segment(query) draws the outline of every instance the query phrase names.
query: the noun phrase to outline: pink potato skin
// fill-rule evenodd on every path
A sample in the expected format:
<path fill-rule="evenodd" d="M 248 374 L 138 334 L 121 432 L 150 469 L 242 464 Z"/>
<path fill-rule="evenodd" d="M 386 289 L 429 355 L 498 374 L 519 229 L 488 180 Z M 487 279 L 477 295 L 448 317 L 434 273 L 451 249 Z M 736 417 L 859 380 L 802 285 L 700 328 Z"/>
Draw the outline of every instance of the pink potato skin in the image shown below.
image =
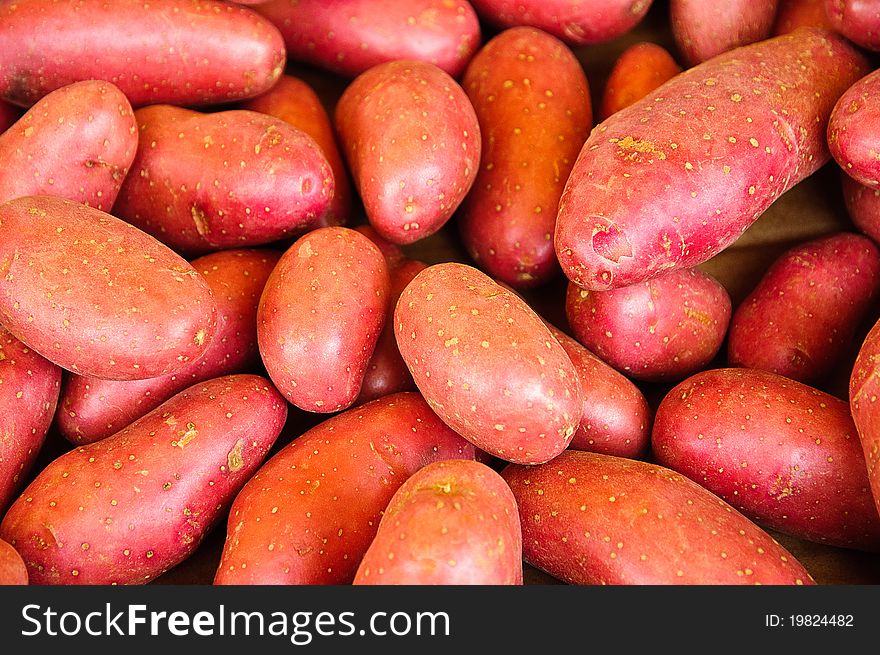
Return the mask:
<path fill-rule="evenodd" d="M 779 0 L 772 34 L 776 36 L 790 33 L 801 27 L 817 27 L 832 30 L 833 28 L 825 9 L 825 0 Z"/>
<path fill-rule="evenodd" d="M 431 463 L 412 475 L 395 493 L 382 516 L 377 533 L 359 566 L 353 585 L 521 585 L 523 580 L 521 527 L 516 502 L 508 485 L 493 469 L 476 461 L 452 460 Z"/>
<path fill-rule="evenodd" d="M 578 157 L 561 198 L 554 243 L 564 272 L 577 285 L 594 291 L 638 283 L 674 268 L 691 268 L 709 259 L 735 241 L 783 192 L 821 167 L 829 158 L 825 135 L 827 120 L 838 97 L 869 70 L 865 59 L 841 37 L 822 30 L 807 29 L 726 52 L 675 77 L 654 93 L 613 115 L 594 129 Z"/>
<path fill-rule="evenodd" d="M 527 464 L 544 463 L 567 448 L 582 418 L 582 405 L 577 370 L 539 316 L 517 295 L 473 267 L 455 262 L 433 265 L 418 274 L 404 290 L 395 308 L 394 327 L 398 346 L 419 390 L 434 411 L 451 427 L 482 450 L 504 460 Z"/>
<path fill-rule="evenodd" d="M 58 401 L 62 370 L 30 349 L 0 326 L 0 516 L 14 497 L 24 476 L 29 473 L 43 443 L 54 416 Z"/>
<path fill-rule="evenodd" d="M 59 196 L 109 212 L 136 153 L 138 140 L 137 127 L 130 104 L 120 90 L 110 83 L 98 81 L 84 81 L 63 87 L 43 97 L 12 126 L 0 135 L 0 161 L 4 162 L 0 176 L 0 202 L 23 196 L 42 195 Z"/>
<path fill-rule="evenodd" d="M 114 208 L 114 214 L 150 234 L 177 251 L 190 256 L 227 248 L 255 246 L 277 241 L 317 227 L 331 204 L 335 184 L 332 171 L 322 151 L 312 138 L 279 118 L 246 110 L 233 110 L 207 114 L 168 105 L 156 105 L 137 110 L 135 114 L 140 130 L 138 151 Z"/>
<path fill-rule="evenodd" d="M 260 362 L 257 344 L 256 313 L 262 290 L 281 253 L 273 250 L 242 249 L 223 251 L 206 255 L 191 262 L 192 266 L 203 276 L 212 290 L 217 306 L 217 328 L 211 343 L 202 357 L 170 375 L 143 380 L 123 381 L 106 380 L 69 374 L 64 383 L 56 424 L 61 435 L 75 445 L 82 445 L 108 437 L 155 408 L 177 393 L 194 384 L 223 375 L 246 372 L 255 368 Z"/>
<path fill-rule="evenodd" d="M 880 51 L 880 3 L 876 0 L 824 0 L 825 10 L 832 27 L 858 45 L 873 51 Z"/>
<path fill-rule="evenodd" d="M 880 456 L 880 411 L 876 400 L 880 394 L 880 321 L 877 322 L 867 335 L 859 351 L 850 377 L 849 390 L 850 409 L 859 437 L 867 466 L 869 481 L 876 508 L 880 513 Z"/>
<path fill-rule="evenodd" d="M 656 464 L 580 451 L 567 451 L 552 461 L 537 467 L 509 465 L 501 472 L 517 499 L 522 525 L 524 559 L 530 564 L 569 584 L 662 585 L 742 585 L 747 584 L 810 585 L 815 583 L 804 567 L 769 535 L 721 499 L 684 476 Z"/>
<path fill-rule="evenodd" d="M 829 121 L 827 134 L 830 151 L 836 162 L 847 174 L 860 183 L 872 187 L 877 187 L 880 182 L 880 138 L 877 133 L 880 126 L 880 108 L 877 103 L 880 96 L 880 69 L 869 74 L 854 84 L 841 95 L 834 108 Z"/>
<path fill-rule="evenodd" d="M 627 376 L 646 381 L 679 380 L 705 367 L 715 356 L 721 348 L 731 318 L 731 300 L 725 288 L 711 276 L 696 269 L 674 270 L 641 283 L 605 291 L 588 291 L 569 283 L 566 301 L 566 313 L 573 332 L 578 341 L 600 358 Z"/>
<path fill-rule="evenodd" d="M 256 471 L 284 425 L 288 405 L 264 377 L 253 375 L 224 376 L 190 387 L 126 428 L 107 439 L 72 450 L 49 464 L 25 490 L 0 523 L 0 537 L 16 547 L 27 565 L 32 584 L 144 584 L 194 553 L 205 534 L 218 522 L 240 488 Z"/>
<path fill-rule="evenodd" d="M 770 36 L 777 10 L 777 0 L 728 0 L 724 2 L 707 2 L 703 0 L 670 0 L 670 19 L 673 36 L 686 64 L 693 66 L 732 49 L 766 39 Z"/>
<path fill-rule="evenodd" d="M 577 370 L 583 402 L 582 419 L 568 448 L 636 459 L 644 454 L 650 442 L 651 410 L 645 397 L 633 382 L 600 359 L 577 341 L 557 328 L 548 324 L 550 331 L 568 355 Z"/>
<path fill-rule="evenodd" d="M 257 312 L 257 336 L 262 361 L 276 386 L 292 404 L 306 411 L 324 413 L 340 411 L 352 405 L 359 394 L 365 373 L 388 313 L 390 283 L 387 265 L 381 252 L 368 238 L 351 229 L 343 227 L 328 227 L 315 230 L 298 239 L 282 256 L 266 283 Z"/>
<path fill-rule="evenodd" d="M 375 66 L 350 83 L 335 108 L 335 125 L 356 186 L 360 192 L 369 222 L 383 238 L 400 245 L 409 244 L 435 233 L 447 222 L 472 186 L 479 166 L 481 152 L 480 129 L 473 107 L 464 91 L 449 75 L 431 64 L 415 61 L 401 60 Z"/>
<path fill-rule="evenodd" d="M 871 494 L 863 453 L 847 402 L 803 384 L 769 372 L 750 369 L 716 369 L 699 373 L 670 390 L 657 409 L 652 436 L 653 452 L 659 463 L 683 474 L 727 501 L 748 517 L 765 526 L 804 539 L 842 547 L 880 551 L 880 519 Z"/>
<path fill-rule="evenodd" d="M 134 106 L 163 103 L 193 106 L 228 102 L 255 96 L 270 88 L 282 73 L 286 60 L 283 40 L 276 27 L 249 9 L 213 0 L 114 0 L 108 3 L 85 0 L 15 0 L 0 8 L 0 97 L 15 104 L 28 107 L 53 90 L 81 80 L 100 79 L 115 83 Z"/>
<path fill-rule="evenodd" d="M 417 392 L 391 395 L 334 416 L 293 440 L 263 465 L 239 493 L 231 509 L 224 548 L 214 581 L 218 585 L 290 584 L 348 584 L 353 580 L 359 563 L 375 536 L 383 513 L 396 490 L 420 468 L 435 461 L 475 458 L 475 448 L 440 421 Z"/>
<path fill-rule="evenodd" d="M 873 306 L 880 292 L 880 251 L 868 237 L 848 233 L 839 233 L 808 242 L 789 250 L 775 261 L 752 292 L 737 309 L 731 321 L 728 343 L 728 360 L 731 365 L 770 371 L 804 383 L 816 383 L 824 379 L 841 359 L 865 316 Z"/>
<path fill-rule="evenodd" d="M 880 188 L 864 186 L 841 170 L 841 183 L 845 206 L 850 217 L 855 227 L 868 236 L 876 243 L 880 243 Z"/>
<path fill-rule="evenodd" d="M 474 7 L 481 16 L 491 23 L 502 27 L 529 26 L 541 29 L 570 44 L 595 44 L 609 41 L 630 31 L 644 16 L 652 4 L 651 0 L 546 0 L 471 0 Z"/>
<path fill-rule="evenodd" d="M 541 285 L 560 273 L 553 245 L 553 236 L 559 199 L 570 171 L 592 125 L 592 112 L 588 83 L 580 63 L 570 49 L 558 39 L 535 28 L 521 27 L 504 31 L 484 46 L 471 61 L 461 83 L 472 103 L 479 122 L 482 141 L 479 172 L 457 216 L 463 242 L 470 256 L 491 276 L 516 288 L 527 288 Z"/>
<path fill-rule="evenodd" d="M 169 374 L 204 355 L 216 328 L 216 305 L 210 287 L 188 262 L 146 233 L 100 210 L 60 198 L 37 196 L 16 199 L 0 205 L 0 321 L 14 336 L 51 361 L 74 373 L 109 379 L 143 379 Z"/>
<path fill-rule="evenodd" d="M 650 42 L 639 42 L 626 49 L 616 60 L 607 80 L 601 102 L 600 119 L 605 120 L 609 116 L 643 98 L 667 81 L 681 72 L 681 68 L 668 51 L 660 45 Z"/>
<path fill-rule="evenodd" d="M 7 542 L 0 539 L 0 586 L 17 585 L 27 585 L 29 582 L 27 567 L 21 557 L 13 547 Z"/>
<path fill-rule="evenodd" d="M 303 61 L 347 77 L 354 77 L 374 66 L 390 61 L 404 59 L 424 61 L 435 65 L 454 77 L 458 77 L 480 43 L 480 25 L 471 4 L 462 0 L 273 0 L 253 9 L 267 18 L 281 30 L 290 60 Z"/>

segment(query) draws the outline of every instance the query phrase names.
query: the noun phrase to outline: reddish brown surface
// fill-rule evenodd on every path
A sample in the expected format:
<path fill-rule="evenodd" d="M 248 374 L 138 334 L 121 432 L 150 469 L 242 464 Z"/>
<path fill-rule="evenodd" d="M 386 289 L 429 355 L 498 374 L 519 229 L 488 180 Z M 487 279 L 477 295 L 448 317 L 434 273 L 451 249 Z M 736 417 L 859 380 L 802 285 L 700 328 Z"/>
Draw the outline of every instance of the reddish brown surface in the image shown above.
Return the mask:
<path fill-rule="evenodd" d="M 831 115 L 828 126 L 828 142 L 831 153 L 835 160 L 846 173 L 862 184 L 877 187 L 880 183 L 880 161 L 877 154 L 880 149 L 880 137 L 877 129 L 880 124 L 880 111 L 877 100 L 880 95 L 880 71 L 874 71 L 854 84 L 840 97 Z"/>
<path fill-rule="evenodd" d="M 874 242 L 880 243 L 880 188 L 873 188 L 861 184 L 841 170 L 841 183 L 845 206 L 853 225 L 874 240 Z"/>
<path fill-rule="evenodd" d="M 672 32 L 684 61 L 687 65 L 692 66 L 735 48 L 760 41 L 770 36 L 776 14 L 777 0 L 727 0 L 723 2 L 707 2 L 703 0 L 670 0 L 670 19 Z"/>
<path fill-rule="evenodd" d="M 611 115 L 641 99 L 683 70 L 664 47 L 648 42 L 642 42 L 632 46 L 622 53 L 615 63 L 609 75 L 603 94 L 599 118 L 603 120 Z"/>
<path fill-rule="evenodd" d="M 867 465 L 871 488 L 877 509 L 880 511 L 880 460 L 880 412 L 878 408 L 877 399 L 880 391 L 880 323 L 878 321 L 869 333 L 862 344 L 852 371 L 849 388 L 850 408 L 860 439 Z"/>
<path fill-rule="evenodd" d="M 831 21 L 825 11 L 825 0 L 779 0 L 773 31 L 774 36 L 785 34 L 792 32 L 800 27 L 818 27 L 828 29 L 832 29 Z"/>
<path fill-rule="evenodd" d="M 26 566 L 21 557 L 11 545 L 0 539 L 0 585 L 28 585 L 28 574 Z"/>

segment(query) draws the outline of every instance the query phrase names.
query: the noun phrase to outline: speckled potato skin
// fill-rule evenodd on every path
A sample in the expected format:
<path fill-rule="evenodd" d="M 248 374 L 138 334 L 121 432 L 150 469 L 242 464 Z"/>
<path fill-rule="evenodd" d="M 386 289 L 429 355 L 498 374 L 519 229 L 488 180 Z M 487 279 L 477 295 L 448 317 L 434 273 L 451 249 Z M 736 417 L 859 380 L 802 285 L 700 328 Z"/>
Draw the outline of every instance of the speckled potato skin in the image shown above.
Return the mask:
<path fill-rule="evenodd" d="M 386 397 L 336 415 L 297 438 L 271 458 L 242 489 L 231 508 L 226 539 L 214 583 L 220 585 L 285 584 L 350 584 L 363 556 L 375 536 L 382 514 L 395 492 L 414 472 L 434 461 L 475 458 L 474 447 L 446 426 L 431 410 L 419 394 L 409 392 Z"/>
<path fill-rule="evenodd" d="M 825 0 L 779 0 L 772 34 L 776 36 L 790 33 L 801 27 L 815 27 L 833 30 L 833 26 L 825 10 Z"/>
<path fill-rule="evenodd" d="M 192 554 L 243 485 L 258 468 L 283 427 L 288 406 L 266 378 L 254 375 L 225 376 L 190 387 L 126 428 L 107 439 L 72 450 L 49 464 L 24 491 L 0 523 L 0 537 L 10 542 L 25 559 L 32 584 L 140 584 L 148 582 Z"/>
<path fill-rule="evenodd" d="M 522 585 L 522 541 L 519 515 L 515 499 L 504 479 L 492 469 L 476 461 L 454 460 L 432 463 L 417 471 L 396 491 L 383 515 L 376 535 L 363 558 L 353 581 L 356 585 Z"/>
<path fill-rule="evenodd" d="M 625 50 L 617 59 L 609 75 L 603 93 L 600 111 L 600 119 L 604 120 L 618 111 L 643 98 L 667 81 L 681 72 L 681 68 L 668 51 L 660 45 L 649 42 L 639 42 Z"/>
<path fill-rule="evenodd" d="M 543 30 L 570 44 L 594 44 L 609 41 L 629 31 L 645 16 L 653 0 L 564 0 L 471 0 L 474 7 L 481 16 L 491 23 L 502 27 L 533 26 Z"/>
<path fill-rule="evenodd" d="M 203 356 L 169 375 L 143 380 L 108 380 L 69 374 L 64 381 L 56 423 L 59 433 L 75 445 L 90 443 L 112 435 L 191 385 L 223 375 L 248 372 L 255 369 L 260 361 L 257 345 L 257 308 L 265 283 L 282 253 L 274 250 L 241 249 L 217 252 L 192 260 L 192 265 L 205 279 L 212 291 L 217 307 L 217 325 L 214 337 Z"/>
<path fill-rule="evenodd" d="M 880 187 L 870 187 L 861 184 L 841 170 L 841 184 L 845 206 L 851 220 L 855 227 L 868 236 L 876 243 L 880 243 Z"/>
<path fill-rule="evenodd" d="M 880 411 L 877 399 L 880 394 L 880 322 L 878 322 L 867 335 L 858 353 L 850 379 L 849 388 L 850 410 L 859 436 L 867 466 L 871 490 L 878 512 L 880 512 L 880 460 Z"/>
<path fill-rule="evenodd" d="M 109 212 L 136 153 L 138 140 L 137 127 L 130 104 L 120 90 L 111 83 L 99 81 L 84 81 L 63 87 L 43 97 L 12 126 L 0 135 L 0 160 L 4 164 L 0 175 L 0 202 L 24 196 L 41 195 L 59 196 Z"/>
<path fill-rule="evenodd" d="M 568 448 L 637 459 L 645 453 L 650 442 L 651 410 L 644 395 L 634 383 L 592 353 L 577 341 L 548 323 L 549 329 L 571 360 L 577 371 L 583 405 L 581 421 Z"/>
<path fill-rule="evenodd" d="M 282 73 L 286 60 L 283 39 L 275 26 L 249 9 L 211 0 L 115 0 L 106 3 L 89 0 L 17 0 L 0 6 L 0 23 L 5 27 L 0 34 L 0 97 L 20 106 L 29 106 L 53 90 L 81 80 L 102 79 L 117 84 L 133 106 L 164 103 L 192 106 L 222 103 L 256 96 L 271 87 Z"/>
<path fill-rule="evenodd" d="M 552 459 L 568 446 L 582 418 L 580 387 L 574 365 L 538 315 L 520 297 L 471 266 L 454 262 L 433 265 L 418 274 L 402 293 L 395 310 L 394 325 L 398 347 L 420 391 L 434 411 L 453 429 L 484 451 L 502 459 L 523 464 L 538 464 Z"/>
<path fill-rule="evenodd" d="M 825 135 L 827 120 L 838 97 L 869 70 L 865 58 L 839 36 L 820 30 L 807 29 L 724 53 L 677 76 L 649 96 L 610 117 L 594 129 L 581 152 L 562 194 L 554 242 L 564 273 L 580 287 L 599 291 L 643 281 L 673 268 L 691 268 L 707 260 L 734 242 L 783 192 L 821 167 L 829 158 Z"/>
<path fill-rule="evenodd" d="M 764 531 L 718 497 L 682 475 L 655 464 L 587 452 L 567 451 L 552 461 L 538 467 L 508 466 L 501 472 L 517 499 L 522 524 L 524 560 L 569 584 L 662 585 L 744 585 L 748 584 L 813 585 L 813 579 L 797 560 Z"/>
<path fill-rule="evenodd" d="M 873 51 L 880 51 L 880 4 L 875 0 L 824 0 L 826 14 L 833 28 L 858 45 Z"/>
<path fill-rule="evenodd" d="M 240 105 L 242 109 L 260 112 L 281 119 L 308 135 L 317 143 L 331 168 L 334 182 L 333 194 L 327 210 L 317 223 L 319 227 L 345 225 L 349 220 L 352 202 L 352 191 L 347 171 L 337 141 L 330 117 L 316 92 L 304 80 L 288 75 L 283 75 L 269 91 Z"/>
<path fill-rule="evenodd" d="M 473 260 L 491 276 L 516 288 L 539 286 L 560 273 L 553 245 L 553 236 L 559 199 L 570 171 L 592 125 L 591 103 L 587 79 L 579 62 L 570 49 L 558 39 L 535 28 L 523 27 L 506 30 L 486 44 L 471 61 L 461 82 L 476 112 L 482 141 L 479 172 L 457 216 L 463 243 Z"/>
<path fill-rule="evenodd" d="M 770 36 L 777 10 L 777 0 L 728 0 L 724 2 L 707 2 L 703 0 L 670 0 L 670 22 L 673 36 L 687 66 L 693 66 L 732 49 L 766 39 Z"/>
<path fill-rule="evenodd" d="M 0 326 L 0 516 L 19 489 L 19 483 L 29 472 L 38 454 L 53 419 L 58 401 L 61 378 L 61 369 L 30 349 Z"/>
<path fill-rule="evenodd" d="M 27 568 L 21 557 L 11 545 L 0 539 L 0 586 L 11 585 L 27 585 L 29 581 Z"/>
<path fill-rule="evenodd" d="M 838 100 L 831 115 L 828 125 L 828 142 L 831 154 L 840 167 L 850 176 L 861 184 L 873 187 L 880 185 L 880 137 L 877 132 L 880 127 L 880 108 L 877 101 L 880 96 L 880 69 L 869 74 L 851 86 Z"/>
<path fill-rule="evenodd" d="M 178 252 L 191 256 L 222 249 L 261 245 L 297 235 L 316 227 L 330 206 L 335 186 L 332 170 L 317 143 L 303 132 L 276 117 L 245 110 L 235 110 L 206 114 L 168 105 L 155 105 L 137 110 L 135 114 L 139 127 L 139 145 L 137 154 L 114 207 L 114 214 L 147 232 Z"/>
<path fill-rule="evenodd" d="M 728 360 L 731 365 L 770 371 L 806 383 L 816 383 L 824 379 L 844 355 L 860 324 L 880 294 L 880 251 L 868 237 L 850 233 L 836 233 L 792 248 L 774 262 L 751 293 L 736 310 L 731 321 L 728 342 Z"/>
<path fill-rule="evenodd" d="M 375 66 L 349 84 L 336 105 L 334 120 L 341 144 L 370 223 L 382 237 L 396 244 L 408 244 L 433 234 L 445 224 L 470 190 L 476 176 L 481 154 L 480 129 L 473 107 L 463 89 L 447 74 L 432 64 L 409 60 L 400 60 Z"/>
<path fill-rule="evenodd" d="M 100 210 L 59 198 L 41 196 L 16 199 L 0 205 L 0 321 L 12 334 L 52 362 L 75 373 L 108 379 L 145 379 L 170 373 L 201 357 L 210 344 L 216 327 L 216 306 L 210 287 L 188 262 L 149 235 Z"/>
<path fill-rule="evenodd" d="M 454 77 L 458 77 L 480 43 L 480 26 L 476 15 L 469 2 L 454 0 L 346 0 L 342 2 L 328 2 L 324 0 L 274 0 L 253 8 L 276 25 L 284 37 L 289 59 L 309 63 L 347 77 L 354 77 L 374 66 L 394 60 L 411 59 L 434 64 Z"/>
<path fill-rule="evenodd" d="M 566 300 L 566 315 L 576 339 L 603 360 L 629 377 L 645 381 L 679 380 L 705 367 L 715 356 L 721 348 L 731 318 L 731 300 L 725 288 L 711 276 L 696 269 L 674 270 L 641 283 L 605 291 L 587 291 L 569 282 Z"/>
<path fill-rule="evenodd" d="M 653 452 L 658 463 L 679 472 L 721 497 L 747 516 L 762 525 L 805 539 L 836 546 L 873 551 L 880 550 L 880 519 L 871 495 L 864 458 L 847 402 L 803 384 L 769 372 L 750 369 L 717 369 L 698 373 L 669 391 L 657 409 L 652 435 Z"/>
<path fill-rule="evenodd" d="M 358 396 L 368 364 L 389 311 L 390 280 L 387 265 L 381 252 L 367 237 L 346 227 L 327 227 L 315 230 L 298 239 L 283 255 L 267 281 L 257 312 L 257 334 L 261 358 L 275 385 L 292 404 L 306 411 L 324 413 L 340 411 L 352 405 Z"/>

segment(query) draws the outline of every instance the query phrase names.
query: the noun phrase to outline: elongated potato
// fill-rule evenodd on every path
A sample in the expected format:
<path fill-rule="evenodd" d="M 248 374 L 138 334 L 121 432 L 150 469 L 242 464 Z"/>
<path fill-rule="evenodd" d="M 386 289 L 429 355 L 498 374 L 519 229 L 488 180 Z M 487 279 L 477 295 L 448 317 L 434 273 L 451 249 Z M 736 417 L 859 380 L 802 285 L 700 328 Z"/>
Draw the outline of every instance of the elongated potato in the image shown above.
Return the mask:
<path fill-rule="evenodd" d="M 670 18 L 673 35 L 686 63 L 693 66 L 734 48 L 766 39 L 771 33 L 777 9 L 777 0 L 728 0 L 724 2 L 707 2 L 703 0 L 670 0 Z"/>
<path fill-rule="evenodd" d="M 333 417 L 298 437 L 272 457 L 241 490 L 231 508 L 225 543 L 214 584 L 345 584 L 350 582 L 375 535 L 383 512 L 396 491 L 410 475 L 431 462 L 454 459 L 474 459 L 474 447 L 446 426 L 417 393 L 400 393 L 377 400 Z"/>
<path fill-rule="evenodd" d="M 143 379 L 168 374 L 201 357 L 209 346 L 216 327 L 216 307 L 210 287 L 186 260 L 138 229 L 102 211 L 59 198 L 42 196 L 19 198 L 0 205 L 0 322 L 16 337 L 54 363 L 75 373 L 110 379 Z"/>

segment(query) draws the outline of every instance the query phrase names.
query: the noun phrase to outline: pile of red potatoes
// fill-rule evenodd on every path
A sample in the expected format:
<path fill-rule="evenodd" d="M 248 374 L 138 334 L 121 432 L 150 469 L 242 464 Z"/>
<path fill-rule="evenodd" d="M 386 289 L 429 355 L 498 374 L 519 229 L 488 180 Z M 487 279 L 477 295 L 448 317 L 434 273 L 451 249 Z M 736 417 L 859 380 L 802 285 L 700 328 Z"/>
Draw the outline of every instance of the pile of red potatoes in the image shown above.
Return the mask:
<path fill-rule="evenodd" d="M 231 585 L 274 584 L 785 584 L 870 582 L 880 575 L 880 278 L 880 0 L 726 0 L 346 0 L 4 0 L 0 13 L 0 584 L 144 584 L 154 580 Z"/>

